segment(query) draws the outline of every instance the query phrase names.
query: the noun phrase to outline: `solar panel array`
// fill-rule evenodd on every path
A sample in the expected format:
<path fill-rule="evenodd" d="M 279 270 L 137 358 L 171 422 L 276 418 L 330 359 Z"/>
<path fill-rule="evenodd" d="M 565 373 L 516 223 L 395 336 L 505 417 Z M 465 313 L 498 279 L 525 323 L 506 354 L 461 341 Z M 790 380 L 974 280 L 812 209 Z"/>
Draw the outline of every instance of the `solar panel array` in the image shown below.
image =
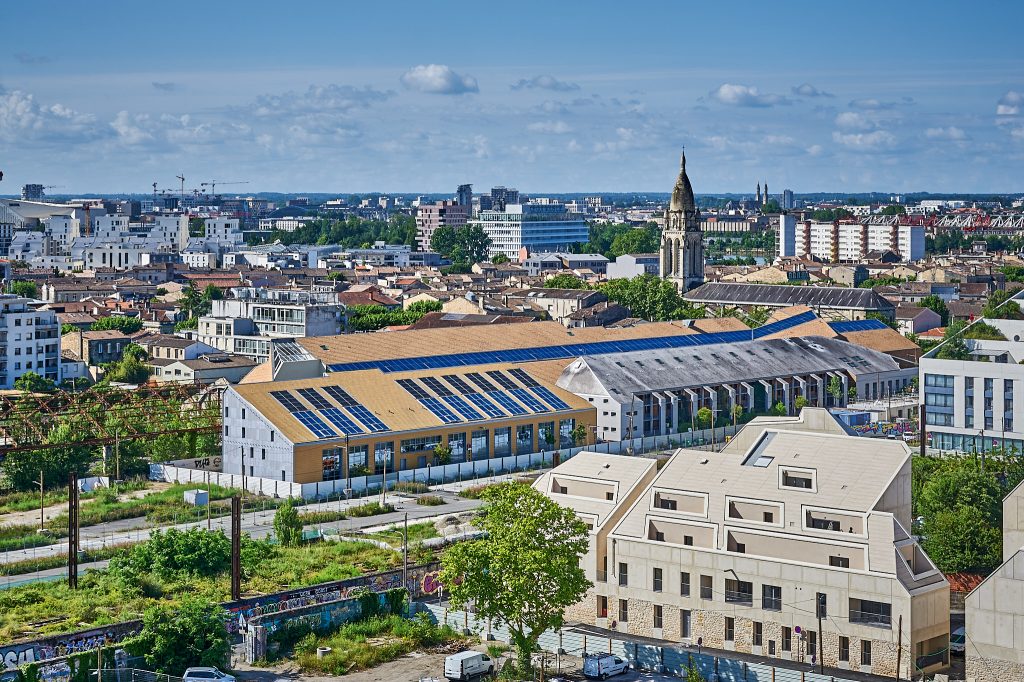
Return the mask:
<path fill-rule="evenodd" d="M 431 412 L 444 423 L 457 423 L 462 421 L 455 413 L 442 403 L 439 399 L 431 397 L 419 399 L 420 404 Z"/>
<path fill-rule="evenodd" d="M 323 420 L 321 416 L 340 430 L 341 434 L 351 435 L 372 432 L 382 432 L 390 430 L 388 426 L 341 388 L 334 386 L 323 387 L 323 391 L 344 406 L 344 410 L 335 407 L 316 388 L 300 388 L 295 391 L 313 406 L 316 411 L 310 409 L 287 390 L 270 391 L 270 395 L 276 399 L 298 421 L 319 439 L 338 437 L 339 433 L 330 428 Z"/>
<path fill-rule="evenodd" d="M 514 368 L 507 371 L 510 374 L 522 383 L 525 387 L 533 387 L 541 385 L 526 373 L 522 368 Z"/>
<path fill-rule="evenodd" d="M 384 372 L 392 372 L 504 363 L 511 363 L 568 358 L 655 349 L 693 347 L 755 340 L 819 319 L 811 310 L 800 314 L 759 327 L 750 331 L 735 331 L 706 334 L 674 335 L 650 338 L 595 342 L 530 348 L 508 349 L 453 354 L 352 362 L 331 364 L 326 368 L 331 372 L 339 372 L 370 369 L 378 369 Z M 880 328 L 881 323 L 874 321 L 855 321 L 859 323 L 876 322 L 871 326 L 865 326 L 864 330 Z M 861 329 L 844 329 L 850 332 Z M 846 325 L 842 322 L 833 324 Z"/>
<path fill-rule="evenodd" d="M 453 395 L 444 396 L 443 400 L 454 409 L 465 419 L 470 421 L 475 420 L 482 420 L 483 416 L 469 405 L 461 397 Z"/>
<path fill-rule="evenodd" d="M 531 391 L 539 397 L 552 408 L 557 410 L 570 409 L 570 406 L 545 387 L 539 385 L 530 387 Z"/>
<path fill-rule="evenodd" d="M 851 332 L 867 331 L 886 328 L 888 326 L 879 320 L 871 319 L 853 320 L 830 322 L 829 325 L 832 330 L 839 334 Z"/>
<path fill-rule="evenodd" d="M 515 398 L 525 405 L 531 410 L 536 413 L 551 411 L 544 405 L 533 395 L 523 388 L 517 388 L 509 391 Z"/>

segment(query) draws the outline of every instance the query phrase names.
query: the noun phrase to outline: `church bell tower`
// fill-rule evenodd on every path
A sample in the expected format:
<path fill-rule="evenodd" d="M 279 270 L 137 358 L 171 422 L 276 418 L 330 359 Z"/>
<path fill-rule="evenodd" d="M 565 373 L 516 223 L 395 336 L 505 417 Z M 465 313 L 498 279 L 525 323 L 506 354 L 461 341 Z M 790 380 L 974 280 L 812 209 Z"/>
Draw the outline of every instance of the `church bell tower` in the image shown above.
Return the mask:
<path fill-rule="evenodd" d="M 666 212 L 666 225 L 662 235 L 660 255 L 660 276 L 670 281 L 681 291 L 687 291 L 704 283 L 704 255 L 699 213 L 696 207 L 692 188 L 685 169 L 685 153 L 682 153 L 680 172 L 672 192 L 670 204 Z"/>

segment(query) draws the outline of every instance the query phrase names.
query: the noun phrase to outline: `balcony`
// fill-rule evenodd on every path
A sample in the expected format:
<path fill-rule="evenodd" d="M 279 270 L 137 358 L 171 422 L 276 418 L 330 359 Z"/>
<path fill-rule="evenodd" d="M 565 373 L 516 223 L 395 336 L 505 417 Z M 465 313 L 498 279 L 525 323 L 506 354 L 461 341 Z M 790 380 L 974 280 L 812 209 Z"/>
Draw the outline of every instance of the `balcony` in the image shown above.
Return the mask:
<path fill-rule="evenodd" d="M 733 603 L 751 606 L 753 602 L 753 598 L 752 593 L 748 592 L 725 590 L 725 601 L 728 603 Z"/>
<path fill-rule="evenodd" d="M 849 622 L 857 624 L 866 625 L 878 627 L 891 628 L 891 615 L 874 612 L 868 612 L 851 610 L 849 613 Z"/>

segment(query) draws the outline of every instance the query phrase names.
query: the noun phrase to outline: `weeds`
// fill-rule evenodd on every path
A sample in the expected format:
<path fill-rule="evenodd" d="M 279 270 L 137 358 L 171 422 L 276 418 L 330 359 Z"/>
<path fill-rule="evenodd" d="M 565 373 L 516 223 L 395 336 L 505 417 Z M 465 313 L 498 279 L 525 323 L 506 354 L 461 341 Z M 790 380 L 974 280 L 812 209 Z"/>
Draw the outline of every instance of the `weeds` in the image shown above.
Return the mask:
<path fill-rule="evenodd" d="M 417 498 L 417 504 L 423 506 L 438 506 L 446 504 L 445 500 L 441 497 L 436 495 L 423 495 Z"/>

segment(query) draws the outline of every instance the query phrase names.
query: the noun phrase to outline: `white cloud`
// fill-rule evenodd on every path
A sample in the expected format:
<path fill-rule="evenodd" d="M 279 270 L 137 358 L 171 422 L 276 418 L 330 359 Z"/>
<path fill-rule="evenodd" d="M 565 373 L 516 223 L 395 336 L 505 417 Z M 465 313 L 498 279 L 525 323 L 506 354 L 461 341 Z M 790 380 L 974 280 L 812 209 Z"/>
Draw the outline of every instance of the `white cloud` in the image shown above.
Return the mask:
<path fill-rule="evenodd" d="M 535 132 L 557 134 L 563 134 L 572 132 L 572 128 L 564 121 L 543 121 L 529 124 L 527 128 L 530 132 Z"/>
<path fill-rule="evenodd" d="M 891 147 L 896 143 L 896 138 L 888 132 L 883 130 L 878 130 L 868 133 L 852 133 L 846 134 L 836 131 L 832 135 L 834 141 L 851 149 L 862 151 L 875 151 Z"/>
<path fill-rule="evenodd" d="M 806 153 L 811 156 L 820 156 L 824 150 L 822 146 L 823 145 L 815 144 L 806 149 Z"/>
<path fill-rule="evenodd" d="M 866 110 L 875 110 L 892 109 L 896 107 L 896 102 L 885 102 L 875 98 L 863 98 L 850 101 L 848 105 L 851 108 Z M 904 97 L 903 104 L 912 104 L 914 99 Z"/>
<path fill-rule="evenodd" d="M 388 91 L 381 91 L 370 87 L 358 88 L 346 85 L 329 84 L 324 86 L 312 85 L 303 92 L 290 91 L 280 94 L 267 94 L 257 97 L 253 106 L 247 110 L 247 114 L 262 117 L 286 117 L 291 118 L 295 116 L 327 113 L 334 114 L 346 114 L 356 109 L 366 108 L 372 105 L 386 100 L 395 93 Z"/>
<path fill-rule="evenodd" d="M 562 92 L 572 91 L 581 89 L 579 85 L 571 82 L 561 81 L 549 75 L 539 75 L 529 79 L 522 79 L 510 86 L 512 90 L 531 89 L 537 88 Z"/>
<path fill-rule="evenodd" d="M 37 102 L 33 95 L 18 90 L 7 92 L 0 89 L 0 139 L 23 141 L 27 139 L 46 141 L 72 142 L 93 140 L 106 135 L 105 128 L 97 123 L 95 116 L 78 112 L 61 104 L 43 105 Z"/>
<path fill-rule="evenodd" d="M 1000 116 L 1015 116 L 1020 114 L 1022 105 L 1024 105 L 1024 94 L 1010 90 L 1002 97 L 997 104 L 996 114 Z"/>
<path fill-rule="evenodd" d="M 471 76 L 458 74 L 446 65 L 430 64 L 415 66 L 401 76 L 401 81 L 407 88 L 433 94 L 454 95 L 479 92 L 477 81 Z"/>
<path fill-rule="evenodd" d="M 793 95 L 805 97 L 824 97 L 828 98 L 835 97 L 831 93 L 820 90 L 816 87 L 808 83 L 804 83 L 791 89 Z"/>
<path fill-rule="evenodd" d="M 155 89 L 166 92 L 172 92 L 178 89 L 178 85 L 173 82 L 159 82 L 155 81 L 151 83 Z"/>
<path fill-rule="evenodd" d="M 874 123 L 862 114 L 854 112 L 842 112 L 836 116 L 835 121 L 836 126 L 842 129 L 849 130 L 869 130 L 875 127 Z"/>
<path fill-rule="evenodd" d="M 963 141 L 969 139 L 965 131 L 960 128 L 952 126 L 946 127 L 938 127 L 926 129 L 925 136 L 930 139 L 957 141 Z"/>
<path fill-rule="evenodd" d="M 724 104 L 735 106 L 752 107 L 758 107 L 762 108 L 792 103 L 788 99 L 781 95 L 762 93 L 755 87 L 725 83 L 709 93 L 711 97 Z"/>

